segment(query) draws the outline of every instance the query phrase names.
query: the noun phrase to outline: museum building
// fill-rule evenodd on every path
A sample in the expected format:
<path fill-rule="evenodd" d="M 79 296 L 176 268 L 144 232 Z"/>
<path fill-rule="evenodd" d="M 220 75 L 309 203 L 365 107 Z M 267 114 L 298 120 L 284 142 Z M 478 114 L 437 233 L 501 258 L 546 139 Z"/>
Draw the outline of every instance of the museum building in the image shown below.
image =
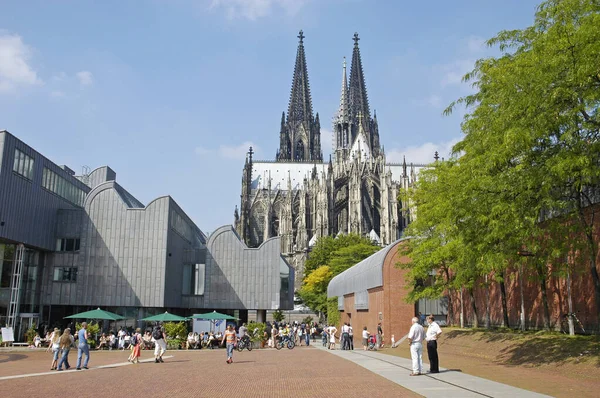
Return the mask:
<path fill-rule="evenodd" d="M 158 197 L 145 206 L 116 181 L 116 174 L 108 165 L 77 175 L 69 167 L 57 165 L 7 131 L 0 131 L 0 325 L 14 326 L 17 339 L 30 324 L 50 326 L 63 323 L 63 318 L 73 313 L 101 307 L 135 320 L 167 310 L 182 316 L 214 309 L 246 320 L 248 310 L 257 310 L 257 320 L 265 320 L 267 310 L 293 308 L 294 271 L 281 255 L 279 237 L 270 239 L 257 248 L 247 248 L 231 225 L 220 227 L 208 238 L 170 196 Z"/>

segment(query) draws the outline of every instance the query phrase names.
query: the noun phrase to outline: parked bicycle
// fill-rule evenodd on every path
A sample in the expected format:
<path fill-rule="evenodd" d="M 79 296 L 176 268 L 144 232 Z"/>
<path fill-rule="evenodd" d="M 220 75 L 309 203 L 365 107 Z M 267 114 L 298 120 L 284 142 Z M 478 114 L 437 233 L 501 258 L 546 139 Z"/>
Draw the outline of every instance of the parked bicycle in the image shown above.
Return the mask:
<path fill-rule="evenodd" d="M 582 324 L 575 313 L 567 313 L 561 315 L 560 325 L 560 329 L 562 333 L 568 334 L 570 333 L 569 328 L 569 316 L 573 321 L 575 333 L 578 333 L 578 328 L 580 331 L 580 333 L 585 334 L 586 332 Z"/>

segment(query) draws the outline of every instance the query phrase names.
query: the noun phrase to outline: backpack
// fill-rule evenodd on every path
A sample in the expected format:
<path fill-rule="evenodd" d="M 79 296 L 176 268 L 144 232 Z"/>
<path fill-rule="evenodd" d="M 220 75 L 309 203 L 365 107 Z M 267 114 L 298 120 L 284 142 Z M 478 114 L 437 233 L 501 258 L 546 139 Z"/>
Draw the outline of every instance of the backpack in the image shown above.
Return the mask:
<path fill-rule="evenodd" d="M 136 344 L 137 346 L 138 342 L 137 334 L 133 334 L 130 340 L 131 345 L 135 346 Z"/>
<path fill-rule="evenodd" d="M 163 336 L 162 332 L 160 328 L 157 327 L 153 329 L 152 336 L 155 340 L 158 340 L 163 338 Z"/>

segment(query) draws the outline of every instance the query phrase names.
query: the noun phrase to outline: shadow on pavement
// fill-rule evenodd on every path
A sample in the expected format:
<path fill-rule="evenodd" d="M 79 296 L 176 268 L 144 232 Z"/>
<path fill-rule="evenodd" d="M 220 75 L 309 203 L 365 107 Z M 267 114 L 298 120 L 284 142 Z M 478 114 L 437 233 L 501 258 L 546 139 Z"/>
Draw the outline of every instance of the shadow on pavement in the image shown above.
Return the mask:
<path fill-rule="evenodd" d="M 21 360 L 27 358 L 27 355 L 21 354 L 10 354 L 0 353 L 0 363 L 4 363 Z"/>

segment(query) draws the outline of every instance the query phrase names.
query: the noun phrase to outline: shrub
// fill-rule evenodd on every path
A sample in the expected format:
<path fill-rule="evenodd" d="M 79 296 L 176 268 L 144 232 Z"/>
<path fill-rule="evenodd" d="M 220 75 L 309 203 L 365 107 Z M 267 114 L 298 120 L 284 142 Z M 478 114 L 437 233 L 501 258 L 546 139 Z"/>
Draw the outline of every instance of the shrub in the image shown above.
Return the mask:
<path fill-rule="evenodd" d="M 32 346 L 35 336 L 37 333 L 36 325 L 34 323 L 27 331 L 25 335 L 27 343 Z"/>
<path fill-rule="evenodd" d="M 188 332 L 185 322 L 166 322 L 163 326 L 168 339 L 179 339 L 184 340 L 187 338 Z"/>
<path fill-rule="evenodd" d="M 307 317 L 303 319 L 302 323 L 306 324 L 307 325 L 311 324 L 313 321 L 313 317 L 311 316 L 307 316 Z"/>
<path fill-rule="evenodd" d="M 249 322 L 247 326 L 248 332 L 250 336 L 252 342 L 259 342 L 265 340 L 264 335 L 265 330 L 266 331 L 266 323 Z"/>

